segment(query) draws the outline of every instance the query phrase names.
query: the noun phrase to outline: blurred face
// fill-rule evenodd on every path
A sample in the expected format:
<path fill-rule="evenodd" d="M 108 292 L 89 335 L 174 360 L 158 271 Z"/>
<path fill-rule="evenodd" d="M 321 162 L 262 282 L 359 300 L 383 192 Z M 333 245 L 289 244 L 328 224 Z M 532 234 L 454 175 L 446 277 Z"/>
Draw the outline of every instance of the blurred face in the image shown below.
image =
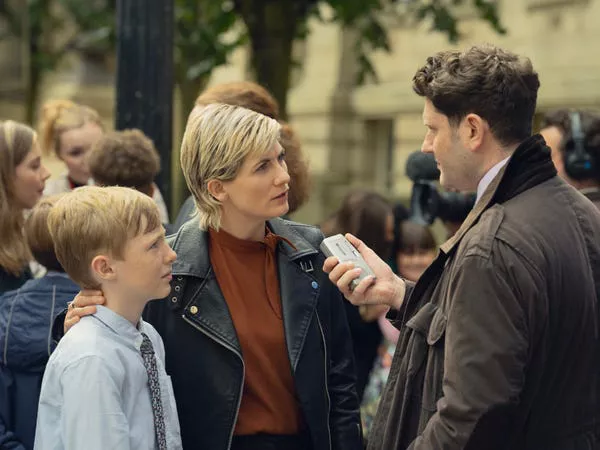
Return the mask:
<path fill-rule="evenodd" d="M 411 281 L 417 281 L 428 266 L 432 263 L 437 253 L 433 250 L 418 250 L 411 253 L 399 252 L 396 257 L 396 261 L 398 269 L 398 273 L 403 277 Z"/>
<path fill-rule="evenodd" d="M 473 182 L 473 169 L 469 151 L 460 143 L 459 130 L 451 126 L 446 116 L 438 111 L 430 101 L 426 99 L 423 114 L 423 120 L 427 130 L 422 146 L 422 152 L 427 153 L 432 153 L 436 160 L 440 173 L 440 184 L 446 189 L 462 191 L 474 191 L 478 184 Z"/>
<path fill-rule="evenodd" d="M 271 150 L 261 156 L 247 157 L 242 165 L 238 174 L 234 180 L 222 182 L 222 197 L 218 199 L 222 202 L 222 225 L 237 223 L 245 223 L 250 227 L 263 226 L 266 220 L 286 214 L 289 208 L 288 201 L 288 194 L 290 177 L 287 171 L 284 151 L 280 144 L 276 143 Z"/>
<path fill-rule="evenodd" d="M 114 261 L 114 269 L 116 273 L 119 289 L 129 298 L 144 301 L 166 297 L 170 293 L 171 269 L 177 255 L 170 247 L 165 240 L 165 232 L 162 226 L 159 229 L 140 235 L 128 241 L 124 253 L 123 260 Z"/>
<path fill-rule="evenodd" d="M 565 179 L 569 179 L 565 171 L 563 156 L 560 150 L 563 137 L 563 135 L 559 128 L 555 126 L 552 126 L 541 129 L 540 133 L 546 142 L 546 143 L 551 150 L 551 157 L 559 176 Z"/>
<path fill-rule="evenodd" d="M 69 177 L 78 184 L 86 184 L 90 177 L 89 169 L 86 161 L 87 154 L 92 145 L 103 135 L 102 129 L 97 125 L 93 123 L 85 123 L 82 127 L 66 131 L 61 134 L 60 139 L 59 157 L 67 166 Z"/>
<path fill-rule="evenodd" d="M 27 209 L 32 209 L 41 197 L 45 186 L 45 181 L 49 178 L 50 173 L 41 162 L 41 152 L 38 144 L 34 141 L 33 147 L 21 163 L 15 168 L 14 189 L 14 197 L 17 204 L 20 208 Z"/>

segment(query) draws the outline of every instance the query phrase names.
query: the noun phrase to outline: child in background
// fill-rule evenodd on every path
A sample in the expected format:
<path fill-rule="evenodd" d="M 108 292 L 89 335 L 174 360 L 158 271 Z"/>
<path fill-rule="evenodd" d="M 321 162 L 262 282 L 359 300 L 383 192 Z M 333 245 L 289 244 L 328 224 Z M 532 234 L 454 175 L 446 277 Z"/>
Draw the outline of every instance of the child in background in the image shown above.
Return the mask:
<path fill-rule="evenodd" d="M 65 273 L 55 254 L 53 242 L 47 224 L 48 214 L 62 195 L 57 195 L 44 198 L 38 202 L 25 222 L 24 231 L 27 242 L 36 261 L 46 267 L 47 271 L 43 278 L 29 280 L 17 290 L 9 291 L 0 296 L 0 400 L 0 449 L 33 450 L 38 402 L 42 378 L 46 364 L 55 346 L 50 334 L 50 329 L 55 316 L 65 308 L 78 292 L 79 288 Z"/>

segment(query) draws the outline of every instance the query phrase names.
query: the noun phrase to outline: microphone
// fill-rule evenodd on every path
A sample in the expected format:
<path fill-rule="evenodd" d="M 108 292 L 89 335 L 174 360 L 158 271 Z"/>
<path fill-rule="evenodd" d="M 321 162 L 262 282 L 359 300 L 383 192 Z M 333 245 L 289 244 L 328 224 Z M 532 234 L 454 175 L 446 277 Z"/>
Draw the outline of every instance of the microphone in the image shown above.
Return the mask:
<path fill-rule="evenodd" d="M 434 155 L 430 153 L 424 153 L 418 149 L 410 154 L 407 159 L 405 168 L 406 174 L 413 182 L 422 181 L 437 181 L 440 176 L 440 172 L 437 166 Z"/>

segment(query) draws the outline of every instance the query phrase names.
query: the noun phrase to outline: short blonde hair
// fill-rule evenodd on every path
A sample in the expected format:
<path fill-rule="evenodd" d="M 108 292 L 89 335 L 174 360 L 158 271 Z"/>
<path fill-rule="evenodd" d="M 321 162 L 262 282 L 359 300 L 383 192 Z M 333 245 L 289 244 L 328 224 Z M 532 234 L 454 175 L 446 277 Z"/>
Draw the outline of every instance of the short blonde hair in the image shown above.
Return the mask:
<path fill-rule="evenodd" d="M 15 201 L 14 185 L 17 167 L 24 161 L 32 149 L 36 138 L 35 133 L 29 126 L 9 120 L 0 123 L 0 234 L 1 238 L 0 249 L 0 266 L 6 271 L 15 275 L 22 273 L 26 265 L 32 257 L 23 232 L 23 225 L 24 221 L 23 208 L 18 206 Z"/>
<path fill-rule="evenodd" d="M 66 194 L 62 193 L 54 195 L 43 197 L 34 207 L 25 222 L 24 230 L 27 241 L 34 258 L 37 261 L 49 270 L 59 271 L 63 270 L 55 255 L 54 245 L 48 224 L 48 216 L 54 205 Z"/>
<path fill-rule="evenodd" d="M 59 200 L 49 213 L 48 224 L 55 248 L 57 259 L 70 277 L 83 288 L 96 289 L 100 287 L 92 275 L 90 267 L 92 260 L 101 253 L 122 260 L 127 242 L 133 238 L 161 227 L 160 213 L 154 201 L 148 196 L 131 188 L 86 186 L 72 191 Z"/>
<path fill-rule="evenodd" d="M 231 181 L 237 176 L 246 157 L 265 154 L 276 144 L 280 136 L 280 125 L 276 120 L 242 107 L 223 104 L 211 104 L 201 108 L 195 108 L 190 115 L 183 138 L 180 157 L 181 167 L 188 186 L 194 198 L 200 221 L 200 227 L 205 230 L 209 228 L 220 229 L 221 213 L 221 203 L 208 192 L 208 182 L 212 180 Z"/>
<path fill-rule="evenodd" d="M 40 122 L 38 127 L 42 151 L 46 154 L 54 153 L 58 158 L 60 155 L 60 138 L 63 133 L 70 130 L 81 128 L 87 123 L 92 123 L 104 129 L 100 116 L 97 111 L 87 106 L 81 105 L 69 100 L 51 100 L 44 104 L 42 108 Z"/>

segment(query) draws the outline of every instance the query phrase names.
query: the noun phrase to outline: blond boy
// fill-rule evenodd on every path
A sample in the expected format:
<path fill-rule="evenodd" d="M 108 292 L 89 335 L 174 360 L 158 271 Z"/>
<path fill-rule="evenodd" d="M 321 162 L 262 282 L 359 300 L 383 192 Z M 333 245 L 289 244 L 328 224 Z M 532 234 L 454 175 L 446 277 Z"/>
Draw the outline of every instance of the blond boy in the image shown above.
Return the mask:
<path fill-rule="evenodd" d="M 48 224 L 54 241 L 57 258 L 71 278 L 83 288 L 102 290 L 106 299 L 105 306 L 98 307 L 96 314 L 83 318 L 61 341 L 49 360 L 42 383 L 36 431 L 35 449 L 99 449 L 122 450 L 129 449 L 181 449 L 181 444 L 177 414 L 170 381 L 164 369 L 164 347 L 161 338 L 152 326 L 140 318 L 147 301 L 167 296 L 170 291 L 171 266 L 177 256 L 166 243 L 158 209 L 150 197 L 130 188 L 87 186 L 74 191 L 60 200 L 49 215 Z"/>

